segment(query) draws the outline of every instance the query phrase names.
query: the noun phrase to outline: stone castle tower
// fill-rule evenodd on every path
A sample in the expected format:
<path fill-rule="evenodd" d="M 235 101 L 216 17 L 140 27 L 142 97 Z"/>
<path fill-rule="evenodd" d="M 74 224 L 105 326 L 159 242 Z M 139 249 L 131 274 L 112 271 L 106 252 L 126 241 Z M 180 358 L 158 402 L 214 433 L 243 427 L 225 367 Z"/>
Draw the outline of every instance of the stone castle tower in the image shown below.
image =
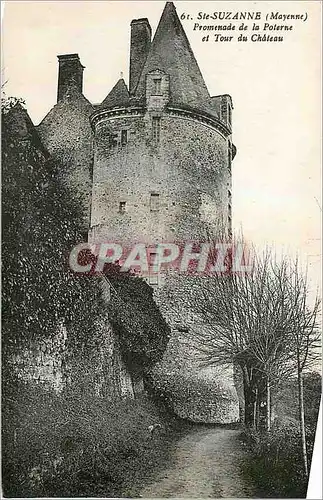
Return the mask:
<path fill-rule="evenodd" d="M 108 96 L 90 118 L 96 142 L 94 156 L 90 238 L 95 241 L 106 241 L 107 237 L 111 239 L 149 242 L 197 239 L 205 238 L 205 226 L 212 225 L 221 216 L 231 227 L 231 163 L 232 153 L 231 130 L 231 98 L 226 95 L 211 98 L 173 4 L 169 1 L 166 5 L 154 37 L 151 42 L 151 29 L 147 19 L 132 20 L 131 28 L 129 91 L 123 79 L 119 80 Z"/>
<path fill-rule="evenodd" d="M 210 96 L 187 38 L 172 2 L 167 2 L 153 39 L 148 18 L 131 21 L 129 89 L 123 79 L 119 80 L 101 104 L 91 104 L 82 93 L 83 67 L 77 54 L 59 55 L 59 66 L 57 103 L 40 124 L 37 129 L 47 150 L 67 166 L 61 174 L 74 191 L 76 196 L 81 196 L 84 208 L 84 230 L 91 242 L 143 242 L 152 246 L 159 242 L 205 241 L 207 234 L 220 222 L 231 232 L 231 163 L 236 150 L 232 142 L 232 103 L 230 95 Z M 159 283 L 159 276 L 153 275 L 149 281 L 155 288 L 156 299 L 172 327 L 174 334 L 166 357 L 170 366 L 183 356 L 176 332 L 179 326 L 189 328 L 194 322 L 181 300 L 187 286 L 184 281 L 177 285 L 176 306 L 171 309 L 168 288 Z M 221 390 L 230 391 L 230 420 L 235 420 L 238 411 L 232 373 L 216 375 L 220 382 Z"/>

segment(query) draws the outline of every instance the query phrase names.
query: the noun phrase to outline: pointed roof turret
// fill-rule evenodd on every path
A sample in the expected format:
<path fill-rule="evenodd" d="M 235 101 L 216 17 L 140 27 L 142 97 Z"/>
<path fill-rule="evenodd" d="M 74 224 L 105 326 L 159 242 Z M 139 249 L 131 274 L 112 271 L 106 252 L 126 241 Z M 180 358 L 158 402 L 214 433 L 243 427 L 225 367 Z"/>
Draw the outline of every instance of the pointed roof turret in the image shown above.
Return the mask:
<path fill-rule="evenodd" d="M 101 105 L 106 107 L 127 106 L 129 103 L 129 93 L 127 87 L 123 78 L 120 78 L 107 96 L 103 101 Z"/>
<path fill-rule="evenodd" d="M 170 76 L 170 102 L 174 104 L 182 104 L 201 108 L 210 107 L 210 96 L 190 45 L 181 23 L 177 15 L 173 2 L 167 2 L 158 25 L 151 47 L 141 74 L 135 94 L 137 98 L 145 96 L 145 81 L 147 73 L 157 69 L 162 70 Z"/>

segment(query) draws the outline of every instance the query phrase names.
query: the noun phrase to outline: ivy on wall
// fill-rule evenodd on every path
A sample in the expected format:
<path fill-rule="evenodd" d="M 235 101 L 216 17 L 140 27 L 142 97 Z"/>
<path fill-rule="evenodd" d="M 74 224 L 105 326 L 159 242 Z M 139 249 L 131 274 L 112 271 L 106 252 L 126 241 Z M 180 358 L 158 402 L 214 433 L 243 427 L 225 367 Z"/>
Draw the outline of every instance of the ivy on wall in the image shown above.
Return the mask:
<path fill-rule="evenodd" d="M 82 240 L 83 215 L 79 203 L 60 180 L 57 171 L 67 166 L 53 161 L 43 148 L 36 131 L 27 113 L 19 101 L 14 106 L 11 101 L 8 107 L 2 107 L 2 146 L 3 174 L 2 192 L 3 206 L 3 244 L 2 248 L 3 262 L 3 343 L 5 350 L 12 354 L 32 342 L 52 337 L 62 323 L 67 327 L 69 348 L 91 348 L 100 338 L 99 326 L 109 319 L 119 340 L 122 357 L 133 373 L 144 370 L 160 359 L 166 347 L 170 332 L 153 299 L 151 288 L 142 280 L 128 274 L 120 273 L 117 268 L 107 271 L 112 290 L 110 304 L 102 293 L 103 277 L 74 274 L 68 267 L 68 256 L 74 245 Z"/>
<path fill-rule="evenodd" d="M 164 352 L 170 337 L 170 328 L 161 314 L 153 298 L 153 292 L 151 287 L 142 279 L 129 273 L 121 272 L 119 267 L 110 265 L 106 268 L 105 272 L 108 277 L 112 289 L 111 298 L 108 307 L 108 315 L 113 328 L 119 339 L 120 349 L 123 359 L 130 371 L 134 374 L 138 373 L 141 374 L 162 358 Z"/>

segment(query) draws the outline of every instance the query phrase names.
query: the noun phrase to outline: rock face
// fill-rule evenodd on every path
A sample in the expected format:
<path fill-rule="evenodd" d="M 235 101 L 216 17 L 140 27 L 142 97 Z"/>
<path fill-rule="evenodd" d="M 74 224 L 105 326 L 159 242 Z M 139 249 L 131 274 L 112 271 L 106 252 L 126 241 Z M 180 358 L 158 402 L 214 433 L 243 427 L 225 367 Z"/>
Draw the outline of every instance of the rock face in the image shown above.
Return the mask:
<path fill-rule="evenodd" d="M 91 243 L 108 242 L 131 244 L 141 242 L 150 247 L 150 253 L 154 254 L 156 244 L 162 242 L 184 244 L 189 241 L 205 242 L 219 225 L 223 226 L 227 235 L 231 235 L 231 163 L 235 153 L 231 127 L 232 101 L 229 95 L 210 96 L 196 60 L 172 2 L 167 2 L 152 41 L 148 19 L 133 20 L 131 24 L 130 68 L 129 89 L 121 78 L 100 105 L 91 105 L 82 94 L 83 67 L 75 53 L 59 57 L 58 102 L 38 127 L 39 134 L 50 153 L 65 158 L 66 168 L 61 174 L 76 192 L 81 196 L 89 231 L 88 238 Z M 210 394 L 207 408 L 197 403 L 198 398 L 180 402 L 176 407 L 179 414 L 202 421 L 236 421 L 238 413 L 238 399 L 234 385 L 232 369 L 213 368 L 206 377 L 198 362 L 193 361 L 197 354 L 193 349 L 185 353 L 179 348 L 178 325 L 184 325 L 193 336 L 195 327 L 202 327 L 204 320 L 196 317 L 190 305 L 184 301 L 189 283 L 184 276 L 178 276 L 176 296 L 170 298 L 170 276 L 149 274 L 147 281 L 154 287 L 156 301 L 172 329 L 172 337 L 163 362 L 155 372 L 155 379 L 171 381 L 172 365 L 181 365 L 181 377 L 191 377 L 193 387 L 200 376 L 202 386 L 209 383 L 214 395 L 214 405 Z M 186 363 L 180 363 L 184 355 L 190 360 Z"/>

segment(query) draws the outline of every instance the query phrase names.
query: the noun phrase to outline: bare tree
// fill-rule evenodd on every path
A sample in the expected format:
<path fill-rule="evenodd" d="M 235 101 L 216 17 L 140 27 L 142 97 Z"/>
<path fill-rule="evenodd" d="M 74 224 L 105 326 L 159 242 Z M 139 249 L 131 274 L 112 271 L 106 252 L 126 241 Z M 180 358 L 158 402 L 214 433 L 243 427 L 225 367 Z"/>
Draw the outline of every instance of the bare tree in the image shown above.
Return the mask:
<path fill-rule="evenodd" d="M 190 338 L 202 355 L 204 364 L 220 363 L 225 364 L 233 363 L 239 366 L 242 372 L 245 406 L 245 424 L 257 426 L 260 404 L 266 409 L 266 427 L 269 432 L 271 424 L 271 390 L 292 374 L 295 369 L 294 344 L 295 330 L 309 332 L 309 326 L 304 331 L 298 324 L 300 320 L 300 313 L 296 314 L 292 304 L 297 303 L 305 293 L 304 287 L 296 293 L 302 282 L 300 273 L 296 274 L 294 269 L 287 258 L 278 259 L 271 250 L 267 249 L 260 257 L 253 250 L 253 271 L 249 273 L 227 273 L 205 279 L 192 301 L 194 309 L 204 318 L 205 327 L 194 332 L 194 339 Z M 307 337 L 308 341 L 302 340 L 302 346 L 299 351 L 303 356 L 311 350 L 312 341 Z M 309 317 L 313 320 L 313 313 L 308 313 Z M 301 302 L 297 307 L 297 311 L 301 309 Z M 295 283 L 299 279 L 298 288 Z"/>
<path fill-rule="evenodd" d="M 299 419 L 301 434 L 302 450 L 304 469 L 305 474 L 308 475 L 308 464 L 306 440 L 306 428 L 305 423 L 304 400 L 303 375 L 305 369 L 306 369 L 320 357 L 318 348 L 320 344 L 321 337 L 319 327 L 319 318 L 321 302 L 317 292 L 314 297 L 311 308 L 308 303 L 310 289 L 309 285 L 307 272 L 303 274 L 300 272 L 299 265 L 297 260 L 294 267 L 292 276 L 288 284 L 290 292 L 290 306 L 292 313 L 292 324 L 293 328 L 291 337 L 292 341 L 293 356 L 296 366 L 298 386 Z"/>
<path fill-rule="evenodd" d="M 291 313 L 289 301 L 290 289 L 288 285 L 290 278 L 290 267 L 287 258 L 277 259 L 273 252 L 267 249 L 263 256 L 256 260 L 255 272 L 252 278 L 254 291 L 252 299 L 257 308 L 258 328 L 251 332 L 251 350 L 260 370 L 264 374 L 266 401 L 266 427 L 269 432 L 271 425 L 271 396 L 272 388 L 282 384 L 293 371 L 293 365 L 291 361 L 291 349 L 290 345 L 291 327 Z"/>

